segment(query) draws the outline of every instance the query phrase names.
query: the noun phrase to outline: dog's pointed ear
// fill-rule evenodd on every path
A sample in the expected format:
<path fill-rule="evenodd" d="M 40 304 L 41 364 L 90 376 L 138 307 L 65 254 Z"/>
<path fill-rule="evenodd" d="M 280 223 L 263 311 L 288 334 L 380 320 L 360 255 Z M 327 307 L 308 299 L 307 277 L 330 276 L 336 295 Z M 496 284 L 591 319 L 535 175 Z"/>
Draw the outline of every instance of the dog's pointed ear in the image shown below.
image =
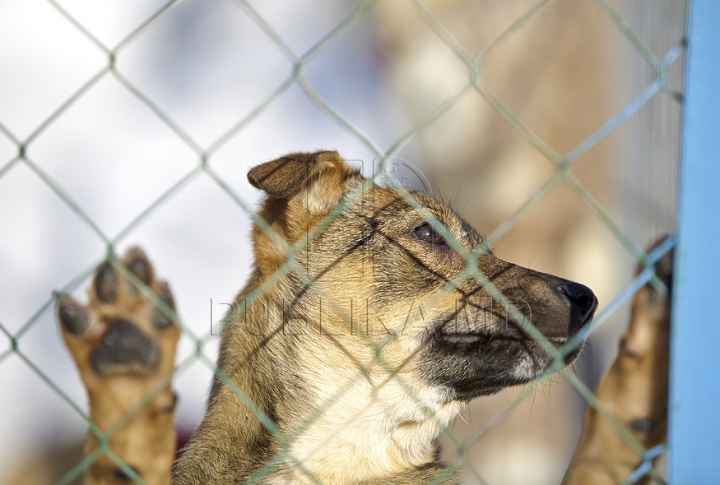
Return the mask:
<path fill-rule="evenodd" d="M 302 238 L 306 237 L 309 230 L 342 201 L 348 189 L 348 181 L 362 176 L 342 159 L 338 153 L 333 151 L 322 151 L 314 153 L 295 153 L 260 165 L 250 170 L 248 180 L 253 186 L 262 190 L 268 195 L 260 212 L 260 216 L 289 244 L 293 244 Z M 286 250 L 263 229 L 254 224 L 253 235 L 255 257 L 258 268 L 262 273 L 268 275 L 277 270 L 286 260 Z"/>
<path fill-rule="evenodd" d="M 307 196 L 304 201 L 305 209 L 312 213 L 323 212 L 328 210 L 340 202 L 344 192 L 344 183 L 347 176 L 355 172 L 342 158 L 336 151 L 321 151 L 313 153 L 299 153 L 291 154 L 255 167 L 248 172 L 248 180 L 255 187 L 262 190 L 272 198 L 279 199 L 292 197 L 303 191 Z M 322 179 L 322 183 L 317 183 Z"/>
<path fill-rule="evenodd" d="M 262 190 L 272 197 L 279 198 L 290 196 L 299 191 L 303 183 L 309 179 L 320 155 L 332 153 L 338 156 L 336 152 L 319 152 L 315 153 L 296 153 L 262 164 L 251 169 L 247 176 L 250 183 L 255 187 Z"/>

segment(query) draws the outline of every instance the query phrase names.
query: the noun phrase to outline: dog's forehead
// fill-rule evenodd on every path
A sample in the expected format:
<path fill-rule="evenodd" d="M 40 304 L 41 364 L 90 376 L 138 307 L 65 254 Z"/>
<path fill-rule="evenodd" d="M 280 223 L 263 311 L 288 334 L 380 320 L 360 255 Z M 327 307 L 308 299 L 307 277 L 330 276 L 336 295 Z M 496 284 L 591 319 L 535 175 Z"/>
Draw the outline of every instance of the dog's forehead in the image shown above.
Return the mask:
<path fill-rule="evenodd" d="M 377 210 L 377 215 L 396 216 L 400 213 L 417 218 L 424 218 L 423 212 L 426 211 L 450 229 L 457 228 L 469 234 L 478 235 L 475 230 L 461 215 L 456 209 L 432 196 L 420 191 L 406 191 L 402 194 L 394 188 L 387 188 L 375 185 L 372 196 L 368 199 Z"/>

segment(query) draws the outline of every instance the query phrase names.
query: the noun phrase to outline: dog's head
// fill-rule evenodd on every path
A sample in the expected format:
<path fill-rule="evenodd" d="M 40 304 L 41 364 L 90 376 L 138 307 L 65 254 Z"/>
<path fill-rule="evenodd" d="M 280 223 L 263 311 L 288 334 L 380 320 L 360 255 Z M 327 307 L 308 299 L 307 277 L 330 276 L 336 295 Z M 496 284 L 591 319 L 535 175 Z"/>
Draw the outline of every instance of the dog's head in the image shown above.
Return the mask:
<path fill-rule="evenodd" d="M 362 365 L 380 354 L 391 367 L 429 385 L 440 387 L 460 401 L 533 380 L 550 366 L 553 358 L 523 329 L 529 321 L 554 345 L 560 347 L 592 317 L 598 303 L 593 293 L 585 286 L 496 259 L 476 231 L 449 206 L 421 192 L 402 192 L 374 184 L 348 165 L 336 152 L 296 153 L 255 167 L 248 174 L 250 183 L 268 194 L 260 214 L 265 223 L 255 224 L 254 233 L 257 269 L 263 281 L 282 275 L 281 282 L 291 300 L 283 303 L 283 325 L 302 323 L 304 332 L 319 341 L 329 340 Z M 579 348 L 564 358 L 568 364 L 579 354 Z M 514 319 L 510 307 L 517 309 L 525 321 Z M 291 246 L 299 250 L 288 253 Z"/>

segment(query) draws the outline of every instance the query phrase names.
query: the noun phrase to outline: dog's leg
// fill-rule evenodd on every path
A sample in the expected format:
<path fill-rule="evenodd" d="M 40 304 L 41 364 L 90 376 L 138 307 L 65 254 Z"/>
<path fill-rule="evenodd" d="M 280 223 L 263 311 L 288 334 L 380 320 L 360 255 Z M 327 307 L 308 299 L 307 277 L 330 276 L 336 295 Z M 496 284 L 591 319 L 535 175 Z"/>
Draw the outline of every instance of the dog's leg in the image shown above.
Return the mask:
<path fill-rule="evenodd" d="M 647 450 L 666 441 L 667 423 L 669 332 L 670 328 L 670 298 L 657 290 L 651 284 L 647 284 L 634 296 L 630 324 L 620 343 L 619 354 L 598 389 L 596 395 L 601 404 L 621 422 Z M 586 414 L 584 432 L 578 448 L 564 481 L 564 485 L 591 485 L 618 484 L 624 482 L 641 463 L 641 458 L 606 420 L 590 405 Z M 668 253 L 656 265 L 658 277 L 670 288 L 672 276 L 672 253 Z M 651 483 L 651 479 L 647 476 L 635 483 L 644 484 Z"/>
<path fill-rule="evenodd" d="M 87 305 L 81 305 L 69 296 L 58 296 L 57 313 L 63 337 L 78 368 L 89 397 L 90 418 L 100 431 L 107 434 L 107 447 L 111 453 L 104 453 L 86 470 L 85 483 L 89 485 L 131 483 L 138 476 L 148 485 L 169 485 L 176 444 L 176 434 L 173 422 L 176 396 L 169 386 L 174 365 L 175 351 L 180 332 L 169 316 L 174 312 L 173 297 L 167 284 L 156 279 L 152 266 L 140 248 L 132 248 L 121 262 L 128 272 L 150 289 L 164 305 L 156 305 L 135 285 L 111 264 L 103 264 L 95 274 Z M 91 430 L 85 446 L 85 456 L 99 452 L 102 443 Z"/>

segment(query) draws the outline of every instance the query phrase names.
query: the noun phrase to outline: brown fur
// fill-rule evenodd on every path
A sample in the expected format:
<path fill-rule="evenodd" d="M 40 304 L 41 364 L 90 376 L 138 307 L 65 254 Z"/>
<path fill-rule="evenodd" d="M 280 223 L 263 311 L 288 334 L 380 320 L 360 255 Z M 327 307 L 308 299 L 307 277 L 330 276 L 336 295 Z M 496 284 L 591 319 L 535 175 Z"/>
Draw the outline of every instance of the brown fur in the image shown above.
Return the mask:
<path fill-rule="evenodd" d="M 411 483 L 453 480 L 435 460 L 437 435 L 469 399 L 533 379 L 550 365 L 550 357 L 512 321 L 477 280 L 459 281 L 454 289 L 442 289 L 466 267 L 466 259 L 443 241 L 450 236 L 478 258 L 478 267 L 515 306 L 533 311 L 532 321 L 554 344 L 561 345 L 587 318 L 595 306 L 594 296 L 583 286 L 585 305 L 583 317 L 559 288 L 572 283 L 503 262 L 482 249 L 480 236 L 447 206 L 423 194 L 411 193 L 448 231 L 440 235 L 426 228 L 428 241 L 415 235 L 426 219 L 393 190 L 375 186 L 351 169 L 335 151 L 310 154 L 294 154 L 251 169 L 248 180 L 269 195 L 259 214 L 266 223 L 254 226 L 253 239 L 257 266 L 247 286 L 237 297 L 239 313 L 223 332 L 219 363 L 222 375 L 214 387 L 206 417 L 178 463 L 173 483 L 178 485 L 242 483 L 274 460 L 264 483 L 305 483 L 314 478 L 323 483 Z M 299 268 L 283 273 L 290 245 L 304 245 L 295 255 Z M 278 427 L 274 434 L 247 404 L 248 399 Z M 306 247 L 308 233 L 314 236 Z"/>

